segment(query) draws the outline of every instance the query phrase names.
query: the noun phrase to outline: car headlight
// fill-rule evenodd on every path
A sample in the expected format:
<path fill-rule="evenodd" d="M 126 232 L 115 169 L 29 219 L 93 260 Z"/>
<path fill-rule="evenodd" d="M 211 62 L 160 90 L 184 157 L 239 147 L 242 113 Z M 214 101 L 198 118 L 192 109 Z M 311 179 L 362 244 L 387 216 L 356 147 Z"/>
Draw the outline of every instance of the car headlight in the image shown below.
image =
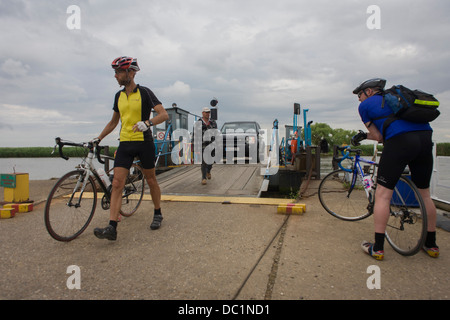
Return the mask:
<path fill-rule="evenodd" d="M 253 136 L 246 136 L 245 138 L 245 142 L 248 144 L 252 144 L 256 143 L 256 138 Z"/>

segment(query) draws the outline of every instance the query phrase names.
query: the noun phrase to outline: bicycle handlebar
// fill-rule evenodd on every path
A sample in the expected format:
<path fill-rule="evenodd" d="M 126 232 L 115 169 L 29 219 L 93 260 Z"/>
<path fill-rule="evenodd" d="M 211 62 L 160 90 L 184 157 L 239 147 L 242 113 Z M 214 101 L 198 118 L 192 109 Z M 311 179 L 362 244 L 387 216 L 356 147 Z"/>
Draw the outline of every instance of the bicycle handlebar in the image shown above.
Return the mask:
<path fill-rule="evenodd" d="M 342 152 L 346 150 L 349 152 L 357 153 L 361 153 L 362 150 L 360 149 L 351 149 L 351 146 L 343 146 L 341 147 L 337 146 L 337 149 Z"/>
<path fill-rule="evenodd" d="M 68 146 L 80 147 L 87 148 L 92 151 L 96 153 L 97 160 L 102 164 L 106 163 L 101 158 L 100 152 L 106 147 L 102 146 L 99 146 L 97 142 L 80 143 L 76 143 L 62 140 L 59 136 L 55 140 L 56 144 L 55 149 L 57 145 L 60 157 L 66 160 L 70 159 L 69 158 L 63 154 L 62 148 L 67 145 Z"/>
<path fill-rule="evenodd" d="M 354 160 L 352 159 L 354 158 L 350 156 L 350 152 L 351 153 L 361 154 L 361 149 L 351 149 L 351 146 L 345 146 L 341 147 L 337 146 L 337 150 L 341 151 L 342 157 L 341 158 L 333 157 L 333 161 L 336 161 L 341 168 L 341 162 L 346 159 Z"/>

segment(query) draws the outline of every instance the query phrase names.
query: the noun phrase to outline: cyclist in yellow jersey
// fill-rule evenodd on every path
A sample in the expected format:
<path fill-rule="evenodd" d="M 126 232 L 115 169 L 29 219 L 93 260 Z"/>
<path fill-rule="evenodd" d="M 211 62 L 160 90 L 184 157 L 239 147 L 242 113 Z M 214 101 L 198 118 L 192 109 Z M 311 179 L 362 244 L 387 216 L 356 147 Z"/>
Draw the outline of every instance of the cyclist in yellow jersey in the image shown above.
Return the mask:
<path fill-rule="evenodd" d="M 140 70 L 136 59 L 124 56 L 116 59 L 112 62 L 112 67 L 115 71 L 115 78 L 124 89 L 120 91 L 115 95 L 112 119 L 107 124 L 101 133 L 96 139 L 101 140 L 115 129 L 120 120 L 121 124 L 120 141 L 114 164 L 114 178 L 112 184 L 110 211 L 110 221 L 108 226 L 104 228 L 96 228 L 93 233 L 100 239 L 117 240 L 117 223 L 121 206 L 123 189 L 125 185 L 127 175 L 135 157 L 139 157 L 146 180 L 149 186 L 154 206 L 154 215 L 150 227 L 153 231 L 161 226 L 162 218 L 160 203 L 161 195 L 155 172 L 155 149 L 151 127 L 169 119 L 168 114 L 160 102 L 150 89 L 136 84 L 134 80 L 136 72 Z M 152 109 L 158 114 L 150 120 Z"/>

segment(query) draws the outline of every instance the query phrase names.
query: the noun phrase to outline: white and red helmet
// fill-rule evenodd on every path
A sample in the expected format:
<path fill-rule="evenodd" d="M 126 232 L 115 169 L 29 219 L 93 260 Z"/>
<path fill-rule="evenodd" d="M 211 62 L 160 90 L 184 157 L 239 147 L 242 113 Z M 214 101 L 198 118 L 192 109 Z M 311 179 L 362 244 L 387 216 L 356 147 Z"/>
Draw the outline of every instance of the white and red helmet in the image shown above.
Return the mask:
<path fill-rule="evenodd" d="M 113 69 L 121 69 L 125 70 L 130 69 L 137 71 L 141 70 L 140 69 L 137 62 L 137 59 L 130 57 L 124 56 L 114 59 L 111 65 Z"/>

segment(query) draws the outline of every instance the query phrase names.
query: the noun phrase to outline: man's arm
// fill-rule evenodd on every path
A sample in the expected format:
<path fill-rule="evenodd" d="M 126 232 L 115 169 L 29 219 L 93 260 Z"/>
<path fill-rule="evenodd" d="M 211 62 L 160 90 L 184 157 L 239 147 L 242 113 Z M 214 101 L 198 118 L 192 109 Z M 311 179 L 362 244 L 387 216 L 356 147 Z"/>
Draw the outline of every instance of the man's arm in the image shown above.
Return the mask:
<path fill-rule="evenodd" d="M 140 121 L 133 126 L 133 132 L 137 132 L 138 131 L 142 132 L 147 130 L 151 127 L 150 121 L 154 126 L 163 122 L 169 119 L 167 112 L 161 104 L 159 104 L 154 107 L 154 110 L 158 113 L 156 114 L 158 115 L 151 119 L 143 121 Z"/>
<path fill-rule="evenodd" d="M 368 130 L 367 137 L 367 139 L 374 140 L 379 142 L 383 142 L 383 137 L 382 135 L 375 125 L 374 126 L 372 122 L 369 122 L 365 123 L 365 125 Z"/>
<path fill-rule="evenodd" d="M 154 118 L 150 119 L 149 120 L 154 124 L 152 125 L 156 125 L 168 120 L 169 118 L 168 114 L 164 107 L 163 108 L 162 104 L 159 104 L 155 106 L 154 109 L 157 114 Z"/>
<path fill-rule="evenodd" d="M 112 118 L 107 124 L 101 133 L 97 138 L 101 140 L 113 131 L 116 127 L 119 122 L 120 118 L 120 114 L 114 110 Z"/>

